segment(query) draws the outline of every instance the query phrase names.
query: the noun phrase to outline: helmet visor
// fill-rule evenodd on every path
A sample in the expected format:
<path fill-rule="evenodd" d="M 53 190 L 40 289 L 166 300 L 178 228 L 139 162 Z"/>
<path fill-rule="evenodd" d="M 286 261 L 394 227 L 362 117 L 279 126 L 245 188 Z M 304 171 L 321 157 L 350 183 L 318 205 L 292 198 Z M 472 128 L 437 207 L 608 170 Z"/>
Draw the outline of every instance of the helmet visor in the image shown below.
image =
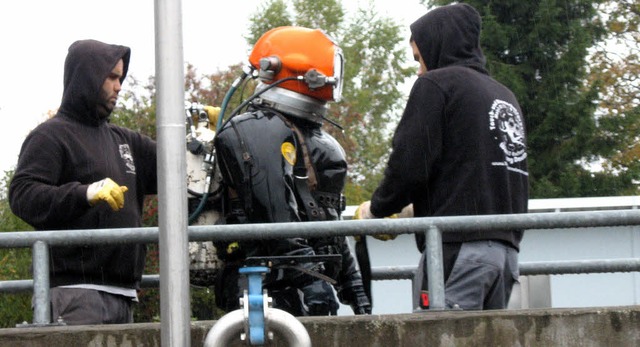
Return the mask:
<path fill-rule="evenodd" d="M 342 50 L 336 45 L 334 55 L 334 76 L 333 76 L 335 80 L 333 88 L 333 101 L 337 102 L 341 101 L 342 95 L 343 84 L 344 62 L 344 56 Z"/>

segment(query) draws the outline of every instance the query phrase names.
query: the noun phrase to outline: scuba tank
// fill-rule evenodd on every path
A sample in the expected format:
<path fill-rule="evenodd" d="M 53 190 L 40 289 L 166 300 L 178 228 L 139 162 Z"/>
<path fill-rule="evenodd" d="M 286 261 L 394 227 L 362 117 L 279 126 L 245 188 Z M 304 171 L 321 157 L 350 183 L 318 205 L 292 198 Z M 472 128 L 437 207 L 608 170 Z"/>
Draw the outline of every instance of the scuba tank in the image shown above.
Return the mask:
<path fill-rule="evenodd" d="M 187 129 L 186 139 L 187 149 L 186 155 L 189 225 L 215 225 L 221 215 L 219 206 L 220 198 L 220 186 L 221 178 L 215 164 L 215 156 L 213 152 L 213 140 L 215 136 L 215 127 L 220 108 L 193 103 L 185 106 Z M 206 285 L 212 283 L 218 270 L 221 266 L 216 249 L 211 241 L 203 242 L 189 242 L 190 277 L 192 283 Z"/>

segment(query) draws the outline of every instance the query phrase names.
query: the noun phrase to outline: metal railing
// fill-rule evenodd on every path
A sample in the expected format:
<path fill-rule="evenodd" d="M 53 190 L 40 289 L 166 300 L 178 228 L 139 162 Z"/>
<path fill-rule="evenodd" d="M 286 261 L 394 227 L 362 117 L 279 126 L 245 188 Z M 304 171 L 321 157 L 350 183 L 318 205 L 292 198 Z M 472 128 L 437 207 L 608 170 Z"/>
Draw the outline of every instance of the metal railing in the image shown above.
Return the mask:
<path fill-rule="evenodd" d="M 275 223 L 235 225 L 207 225 L 189 226 L 187 231 L 189 241 L 237 241 L 276 238 L 336 236 L 341 235 L 358 236 L 382 234 L 413 234 L 417 231 L 423 230 L 427 239 L 425 266 L 429 277 L 430 309 L 441 310 L 445 308 L 441 237 L 443 232 L 452 232 L 521 229 L 531 231 L 537 229 L 587 228 L 640 225 L 640 209 L 624 210 L 496 215 L 443 217 L 430 217 L 399 219 L 351 220 L 296 223 Z M 0 291 L 14 291 L 34 288 L 34 325 L 50 324 L 48 254 L 48 246 L 94 245 L 101 244 L 158 243 L 159 229 L 155 227 L 113 229 L 52 231 L 21 231 L 0 233 L 0 248 L 33 248 L 33 281 L 25 280 L 0 282 Z M 520 263 L 521 275 L 577 273 L 640 271 L 640 259 L 630 259 Z M 416 267 L 392 267 L 388 268 L 373 268 L 372 275 L 373 280 L 400 279 L 413 279 Z M 145 285 L 152 286 L 160 282 L 157 275 L 147 275 L 143 277 Z"/>

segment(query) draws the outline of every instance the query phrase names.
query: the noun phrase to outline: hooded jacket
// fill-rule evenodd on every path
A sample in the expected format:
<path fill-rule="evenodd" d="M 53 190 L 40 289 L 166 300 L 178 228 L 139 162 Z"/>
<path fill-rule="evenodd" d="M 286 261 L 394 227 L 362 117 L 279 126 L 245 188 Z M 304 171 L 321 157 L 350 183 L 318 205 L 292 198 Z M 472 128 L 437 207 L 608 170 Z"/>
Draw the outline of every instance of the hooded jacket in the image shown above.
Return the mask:
<path fill-rule="evenodd" d="M 480 47 L 481 17 L 474 8 L 465 3 L 437 7 L 410 25 L 411 35 L 428 69 L 414 83 L 402 117 L 394 134 L 391 153 L 382 182 L 373 195 L 371 201 L 371 213 L 379 217 L 388 216 L 401 210 L 405 206 L 413 202 L 415 217 L 527 213 L 528 203 L 528 180 L 525 125 L 521 109 L 513 93 L 488 75 L 485 65 L 485 58 Z M 499 231 L 443 232 L 443 242 L 460 242 L 491 239 L 505 241 L 518 249 L 523 234 L 521 230 Z"/>
<path fill-rule="evenodd" d="M 22 146 L 15 174 L 9 186 L 9 200 L 12 212 L 38 230 L 61 230 L 141 227 L 144 195 L 157 193 L 156 162 L 156 144 L 152 139 L 127 129 L 110 124 L 107 117 L 101 117 L 97 111 L 98 100 L 104 81 L 121 58 L 124 63 L 122 82 L 128 70 L 130 51 L 129 47 L 107 44 L 92 39 L 74 42 L 69 48 L 64 70 L 64 88 L 61 104 L 55 116 L 39 125 L 28 134 Z M 136 288 L 141 279 L 145 258 L 145 245 L 127 245 L 51 247 L 50 286 L 74 284 L 97 284 Z M 99 203 L 92 207 L 87 201 L 86 191 L 89 184 L 110 177 L 119 185 L 128 187 L 123 208 L 115 213 L 106 203 Z"/>

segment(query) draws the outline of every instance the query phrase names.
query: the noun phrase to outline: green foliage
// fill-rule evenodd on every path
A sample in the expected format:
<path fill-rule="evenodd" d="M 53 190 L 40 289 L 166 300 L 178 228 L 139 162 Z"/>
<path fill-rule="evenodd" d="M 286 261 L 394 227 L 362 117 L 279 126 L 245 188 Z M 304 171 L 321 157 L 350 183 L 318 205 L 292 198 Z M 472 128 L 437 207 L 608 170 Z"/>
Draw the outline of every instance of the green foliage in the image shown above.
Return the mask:
<path fill-rule="evenodd" d="M 31 298 L 31 294 L 27 292 L 25 293 L 16 293 L 8 295 L 0 295 L 0 328 L 7 328 L 14 327 L 19 323 L 32 321 Z M 0 281 L 15 280 L 23 280 L 31 278 L 30 263 L 31 265 L 31 250 L 28 248 L 0 248 Z M 0 232 L 19 231 L 29 231 L 34 229 L 12 213 L 9 206 L 6 190 L 10 181 L 13 176 L 13 171 L 6 171 L 1 183 L 2 191 L 0 191 Z"/>
<path fill-rule="evenodd" d="M 599 127 L 599 145 L 607 149 L 599 155 L 605 172 L 628 182 L 626 186 L 626 194 L 637 194 L 637 183 L 640 179 L 640 168 L 638 164 L 640 157 L 640 146 L 637 138 L 640 126 L 640 101 L 638 97 L 638 77 L 640 73 L 640 36 L 637 35 L 640 22 L 640 1 L 636 0 L 604 1 L 600 6 L 600 12 L 605 14 L 607 32 L 606 39 L 600 42 L 594 47 L 590 66 L 589 83 L 599 92 L 599 102 L 596 117 Z"/>
<path fill-rule="evenodd" d="M 130 74 L 127 78 L 127 84 L 120 94 L 117 107 L 110 117 L 112 123 L 122 126 L 149 136 L 156 139 L 156 111 L 155 94 L 156 90 L 154 77 L 149 77 L 147 83 L 143 84 L 137 79 Z"/>
<path fill-rule="evenodd" d="M 199 320 L 213 320 L 221 318 L 226 312 L 218 308 L 215 303 L 215 296 L 212 288 L 208 287 L 192 286 L 191 287 L 191 311 L 192 319 Z"/>
<path fill-rule="evenodd" d="M 381 179 L 390 147 L 390 137 L 406 100 L 399 88 L 409 76 L 414 75 L 416 69 L 403 67 L 403 63 L 407 61 L 408 39 L 401 36 L 400 27 L 390 19 L 378 15 L 374 8 L 361 9 L 349 24 L 344 27 L 338 42 L 344 51 L 346 60 L 344 98 L 342 102 L 332 107 L 332 113 L 344 125 L 346 136 L 335 135 L 346 150 L 349 164 L 349 179 L 346 191 L 348 202 L 353 205 L 369 199 Z"/>
<path fill-rule="evenodd" d="M 293 21 L 287 10 L 287 0 L 270 0 L 261 3 L 260 7 L 250 18 L 251 27 L 249 29 L 249 34 L 245 36 L 245 39 L 252 44 L 256 42 L 262 34 L 275 27 L 292 25 Z"/>
<path fill-rule="evenodd" d="M 0 328 L 5 328 L 14 327 L 18 324 L 25 322 L 32 322 L 31 297 L 31 293 L 27 292 L 17 293 L 0 295 Z M 0 281 L 19 280 L 23 280 L 32 278 L 30 269 L 31 259 L 31 251 L 29 248 L 11 249 L 0 248 Z"/>
<path fill-rule="evenodd" d="M 338 34 L 344 21 L 345 12 L 343 8 L 340 0 L 309 1 L 310 0 L 293 0 L 295 12 L 295 24 L 299 26 L 311 28 L 320 28 L 332 37 Z"/>

